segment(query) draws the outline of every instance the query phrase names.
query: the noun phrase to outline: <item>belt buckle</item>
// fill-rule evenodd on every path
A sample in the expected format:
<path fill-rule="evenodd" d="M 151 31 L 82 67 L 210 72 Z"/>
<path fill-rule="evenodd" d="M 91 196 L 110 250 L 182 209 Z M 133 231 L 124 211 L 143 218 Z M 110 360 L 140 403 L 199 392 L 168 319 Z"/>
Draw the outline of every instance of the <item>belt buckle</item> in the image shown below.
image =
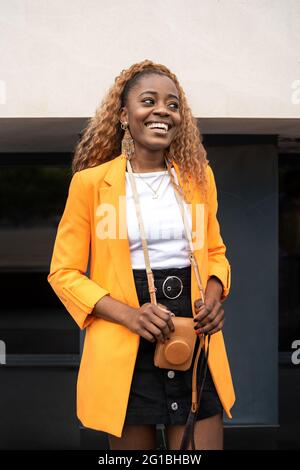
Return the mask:
<path fill-rule="evenodd" d="M 170 299 L 174 299 L 178 298 L 181 294 L 183 289 L 183 285 L 182 281 L 179 277 L 175 276 L 168 276 L 164 281 L 162 287 L 162 291 L 165 296 L 166 297 Z M 180 284 L 180 291 L 176 296 L 172 297 L 167 294 L 165 290 L 165 288 L 170 291 L 172 288 L 171 286 L 167 286 L 167 288 L 165 285 L 168 280 L 174 278 L 178 280 Z"/>

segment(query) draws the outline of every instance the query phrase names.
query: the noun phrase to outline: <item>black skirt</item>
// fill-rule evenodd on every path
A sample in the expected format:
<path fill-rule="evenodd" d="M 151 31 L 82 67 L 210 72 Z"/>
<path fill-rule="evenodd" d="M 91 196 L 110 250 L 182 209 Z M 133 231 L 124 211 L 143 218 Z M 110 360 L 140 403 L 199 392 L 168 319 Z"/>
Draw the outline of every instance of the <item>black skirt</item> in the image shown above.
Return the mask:
<path fill-rule="evenodd" d="M 152 343 L 141 337 L 130 392 L 125 424 L 150 424 L 181 425 L 185 424 L 191 407 L 192 375 L 192 367 L 187 371 L 160 369 L 154 365 L 154 354 L 156 343 Z M 157 302 L 166 306 L 177 316 L 193 316 L 192 311 L 190 290 L 191 280 L 191 267 L 186 268 L 153 270 L 157 292 Z M 200 405 L 197 415 L 197 421 L 222 413 L 223 409 L 217 393 L 210 373 L 208 368 Z M 146 274 L 146 270 L 133 270 L 136 287 L 140 305 L 150 301 Z M 172 279 L 168 287 L 163 286 L 163 281 L 169 276 L 176 276 L 182 280 L 183 289 L 179 297 L 175 299 L 169 299 L 164 294 L 173 297 L 180 291 L 178 279 Z M 197 351 L 199 338 L 197 338 L 195 355 Z"/>

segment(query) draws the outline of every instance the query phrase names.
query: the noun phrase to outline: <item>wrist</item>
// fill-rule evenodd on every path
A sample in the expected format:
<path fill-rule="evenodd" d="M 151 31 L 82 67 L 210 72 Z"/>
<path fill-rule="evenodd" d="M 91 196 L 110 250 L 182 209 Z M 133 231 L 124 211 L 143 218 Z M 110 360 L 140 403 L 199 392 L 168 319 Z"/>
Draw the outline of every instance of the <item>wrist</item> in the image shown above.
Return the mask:
<path fill-rule="evenodd" d="M 223 293 L 223 285 L 221 281 L 215 276 L 212 276 L 208 279 L 205 294 L 205 300 L 208 301 L 214 301 L 212 300 L 220 301 L 221 298 Z"/>
<path fill-rule="evenodd" d="M 132 318 L 136 311 L 136 309 L 135 308 L 128 305 L 124 306 L 125 307 L 121 309 L 119 317 L 120 319 L 120 324 L 128 328 L 131 322 Z"/>
<path fill-rule="evenodd" d="M 133 314 L 136 309 L 113 298 L 109 295 L 104 295 L 95 305 L 92 314 L 99 318 L 123 325 L 123 326 L 127 326 L 129 321 L 133 316 Z"/>

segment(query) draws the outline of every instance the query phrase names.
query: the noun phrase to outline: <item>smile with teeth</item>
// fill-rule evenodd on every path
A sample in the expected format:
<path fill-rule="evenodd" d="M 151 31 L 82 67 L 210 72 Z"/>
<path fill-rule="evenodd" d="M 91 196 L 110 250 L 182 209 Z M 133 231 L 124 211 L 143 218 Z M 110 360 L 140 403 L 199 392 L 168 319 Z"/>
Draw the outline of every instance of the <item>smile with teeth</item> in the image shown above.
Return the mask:
<path fill-rule="evenodd" d="M 150 129 L 156 129 L 163 130 L 165 132 L 169 131 L 168 130 L 168 124 L 164 123 L 159 123 L 161 122 L 153 123 L 154 122 L 146 124 L 146 127 Z"/>

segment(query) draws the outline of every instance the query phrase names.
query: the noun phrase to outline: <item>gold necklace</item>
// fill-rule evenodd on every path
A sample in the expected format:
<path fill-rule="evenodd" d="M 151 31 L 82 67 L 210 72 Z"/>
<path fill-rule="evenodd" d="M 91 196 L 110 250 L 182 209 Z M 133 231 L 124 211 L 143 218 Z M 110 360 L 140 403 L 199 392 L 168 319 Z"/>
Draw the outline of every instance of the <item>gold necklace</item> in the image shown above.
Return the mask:
<path fill-rule="evenodd" d="M 165 177 L 168 172 L 167 168 L 164 173 L 156 190 L 153 189 L 153 188 L 138 172 L 136 173 L 143 182 L 149 187 L 153 194 L 152 197 L 152 199 L 158 199 L 159 196 L 158 193 L 159 190 Z"/>

